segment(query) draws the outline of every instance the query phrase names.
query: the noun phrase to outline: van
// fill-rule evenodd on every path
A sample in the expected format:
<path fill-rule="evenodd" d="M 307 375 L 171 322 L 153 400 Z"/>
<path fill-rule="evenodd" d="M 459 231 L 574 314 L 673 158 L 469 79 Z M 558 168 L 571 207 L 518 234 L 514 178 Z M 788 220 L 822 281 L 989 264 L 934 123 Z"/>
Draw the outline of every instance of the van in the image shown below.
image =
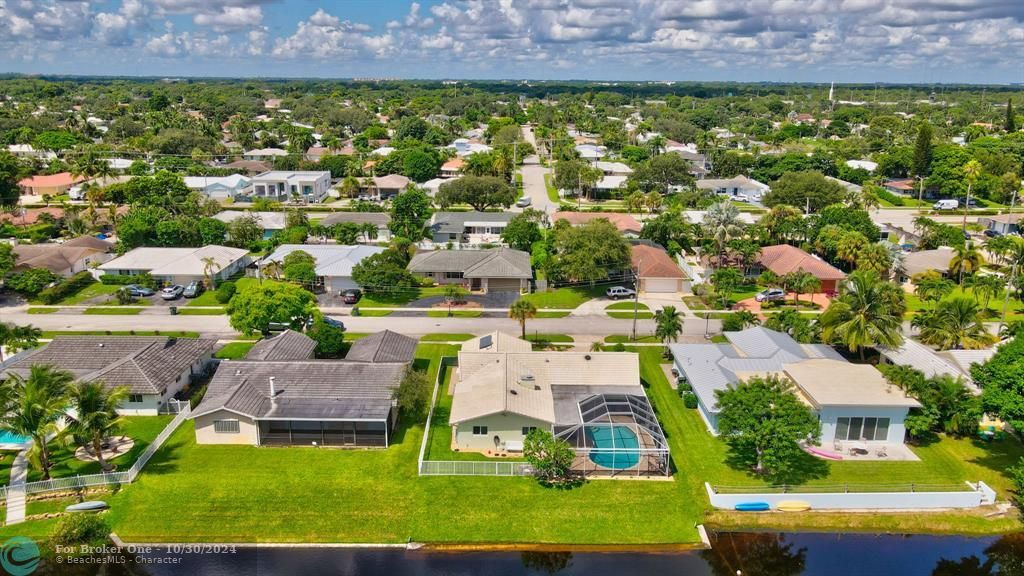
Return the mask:
<path fill-rule="evenodd" d="M 936 202 L 933 206 L 933 210 L 956 210 L 959 206 L 959 201 L 955 199 L 944 199 Z"/>
<path fill-rule="evenodd" d="M 70 200 L 74 200 L 76 201 L 85 199 L 84 189 L 80 186 L 74 186 L 69 189 L 68 194 Z"/>

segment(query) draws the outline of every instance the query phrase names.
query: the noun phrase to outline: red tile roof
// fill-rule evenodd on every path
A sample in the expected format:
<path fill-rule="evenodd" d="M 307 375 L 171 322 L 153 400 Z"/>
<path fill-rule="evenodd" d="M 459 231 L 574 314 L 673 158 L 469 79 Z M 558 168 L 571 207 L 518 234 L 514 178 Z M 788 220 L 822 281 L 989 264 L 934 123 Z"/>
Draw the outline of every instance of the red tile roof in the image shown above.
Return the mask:
<path fill-rule="evenodd" d="M 72 176 L 68 171 L 51 175 L 37 175 L 19 180 L 19 185 L 25 187 L 43 187 L 70 186 L 75 184 L 84 180 L 84 178 Z"/>
<path fill-rule="evenodd" d="M 759 259 L 760 264 L 780 276 L 799 270 L 811 273 L 820 280 L 840 280 L 847 276 L 843 272 L 831 265 L 794 246 L 784 244 L 762 247 Z"/>
<path fill-rule="evenodd" d="M 686 276 L 668 253 L 660 248 L 643 244 L 632 245 L 631 258 L 632 264 L 639 272 L 639 278 L 685 278 Z"/>

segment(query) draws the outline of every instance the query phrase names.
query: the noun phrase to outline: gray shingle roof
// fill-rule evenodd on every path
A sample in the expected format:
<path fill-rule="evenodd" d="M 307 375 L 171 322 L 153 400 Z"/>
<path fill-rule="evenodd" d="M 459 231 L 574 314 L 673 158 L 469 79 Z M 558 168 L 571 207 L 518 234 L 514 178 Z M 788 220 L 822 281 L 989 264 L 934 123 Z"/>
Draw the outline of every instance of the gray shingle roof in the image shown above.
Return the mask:
<path fill-rule="evenodd" d="M 430 226 L 432 233 L 453 234 L 463 234 L 467 222 L 508 223 L 515 215 L 514 213 L 500 212 L 485 212 L 472 211 L 468 212 L 435 212 Z"/>
<path fill-rule="evenodd" d="M 532 270 L 529 253 L 505 248 L 496 248 L 485 250 L 440 250 L 417 253 L 409 263 L 408 268 L 410 272 L 422 274 L 448 272 L 462 272 L 466 278 L 532 278 Z"/>
<path fill-rule="evenodd" d="M 287 330 L 273 337 L 261 341 L 255 344 L 246 355 L 245 359 L 250 360 L 279 361 L 304 360 L 312 359 L 317 344 L 314 340 L 303 334 L 292 330 Z"/>
<path fill-rule="evenodd" d="M 208 386 L 207 393 L 191 417 L 225 409 L 257 419 L 275 419 L 298 418 L 383 420 L 388 418 L 392 405 L 392 390 L 398 386 L 406 368 L 406 363 L 373 363 L 315 360 L 284 362 L 242 360 L 222 362 Z M 271 398 L 270 377 L 274 377 L 275 396 Z"/>
<path fill-rule="evenodd" d="M 118 336 L 59 336 L 47 345 L 21 357 L 17 361 L 8 364 L 7 371 L 25 375 L 33 365 L 47 364 L 69 371 L 78 379 L 86 381 L 100 380 L 109 388 L 121 386 L 127 387 L 130 393 L 147 394 L 161 394 L 190 366 L 212 351 L 215 340 L 183 338 Z"/>
<path fill-rule="evenodd" d="M 357 340 L 353 343 L 345 358 L 348 361 L 371 362 L 412 362 L 417 344 L 416 339 L 389 330 L 385 330 Z"/>

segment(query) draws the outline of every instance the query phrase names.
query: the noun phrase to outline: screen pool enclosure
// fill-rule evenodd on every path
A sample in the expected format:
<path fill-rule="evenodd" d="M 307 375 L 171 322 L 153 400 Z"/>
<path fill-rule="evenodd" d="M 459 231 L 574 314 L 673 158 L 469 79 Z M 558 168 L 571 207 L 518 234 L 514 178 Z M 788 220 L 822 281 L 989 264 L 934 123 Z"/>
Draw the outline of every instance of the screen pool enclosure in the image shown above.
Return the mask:
<path fill-rule="evenodd" d="M 572 468 L 575 472 L 585 475 L 618 476 L 667 476 L 669 472 L 669 449 L 661 427 L 646 396 L 641 394 L 597 394 L 589 396 L 577 402 L 579 423 L 569 425 L 556 425 L 554 429 L 555 436 L 569 443 L 577 453 Z"/>

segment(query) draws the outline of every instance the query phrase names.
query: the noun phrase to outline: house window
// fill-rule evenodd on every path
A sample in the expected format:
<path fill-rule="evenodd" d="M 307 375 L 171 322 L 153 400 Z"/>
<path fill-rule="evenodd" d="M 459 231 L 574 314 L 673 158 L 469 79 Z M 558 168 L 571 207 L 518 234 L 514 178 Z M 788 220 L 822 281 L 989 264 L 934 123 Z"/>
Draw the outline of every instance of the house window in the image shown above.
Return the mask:
<path fill-rule="evenodd" d="M 462 279 L 463 277 L 463 272 L 445 272 L 445 278 L 448 279 Z"/>
<path fill-rule="evenodd" d="M 473 436 L 484 436 L 488 434 L 488 426 L 473 426 Z"/>
<path fill-rule="evenodd" d="M 214 429 L 215 433 L 229 433 L 236 434 L 240 432 L 239 420 L 216 420 L 214 423 Z"/>
<path fill-rule="evenodd" d="M 839 440 L 860 441 L 887 441 L 890 418 L 860 417 L 839 417 L 837 421 L 836 433 L 835 437 Z"/>
<path fill-rule="evenodd" d="M 536 427 L 530 426 L 528 427 L 522 427 L 522 434 L 525 438 L 530 432 L 536 431 Z"/>
<path fill-rule="evenodd" d="M 128 397 L 128 402 L 131 403 L 139 403 L 143 402 L 143 395 L 141 394 L 129 394 Z"/>

